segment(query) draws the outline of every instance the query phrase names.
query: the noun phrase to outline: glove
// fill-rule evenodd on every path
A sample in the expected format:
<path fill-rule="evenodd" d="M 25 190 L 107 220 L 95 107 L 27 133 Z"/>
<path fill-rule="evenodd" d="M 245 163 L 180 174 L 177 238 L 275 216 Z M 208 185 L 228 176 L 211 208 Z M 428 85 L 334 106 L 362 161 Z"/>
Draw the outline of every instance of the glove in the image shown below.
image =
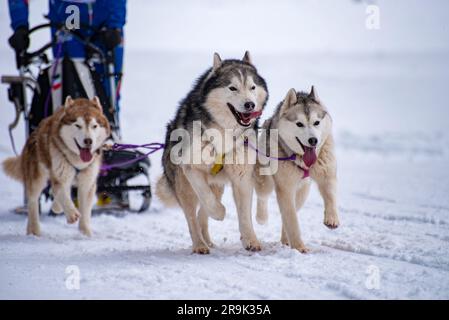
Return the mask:
<path fill-rule="evenodd" d="M 29 35 L 28 28 L 26 27 L 19 27 L 8 40 L 10 45 L 16 52 L 17 53 L 19 53 L 26 50 L 29 46 Z"/>
<path fill-rule="evenodd" d="M 119 29 L 107 29 L 103 32 L 102 36 L 102 40 L 107 49 L 110 50 L 114 49 L 115 47 L 121 43 L 122 39 L 121 30 Z"/>

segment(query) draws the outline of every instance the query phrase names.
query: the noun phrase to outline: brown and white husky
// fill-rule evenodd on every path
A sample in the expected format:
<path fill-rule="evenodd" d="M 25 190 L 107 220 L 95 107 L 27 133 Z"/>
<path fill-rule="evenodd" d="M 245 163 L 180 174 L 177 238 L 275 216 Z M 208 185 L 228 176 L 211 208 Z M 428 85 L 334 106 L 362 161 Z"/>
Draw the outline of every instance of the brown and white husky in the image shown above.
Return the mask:
<path fill-rule="evenodd" d="M 110 128 L 108 120 L 103 114 L 102 107 L 97 96 L 91 100 L 81 98 L 73 100 L 71 97 L 67 97 L 64 106 L 60 107 L 54 114 L 43 120 L 35 131 L 30 135 L 20 156 L 6 159 L 3 163 L 3 170 L 11 177 L 22 182 L 25 187 L 28 206 L 28 215 L 27 234 L 40 236 L 39 213 L 39 196 L 50 180 L 54 200 L 51 209 L 56 213 L 65 213 L 68 223 L 73 224 L 79 219 L 79 230 L 89 237 L 92 233 L 90 226 L 90 220 L 94 197 L 96 190 L 96 181 L 100 168 L 102 155 L 101 148 L 110 134 Z M 71 198 L 71 188 L 75 180 L 77 182 L 78 190 L 77 198 L 79 206 L 76 208 Z"/>

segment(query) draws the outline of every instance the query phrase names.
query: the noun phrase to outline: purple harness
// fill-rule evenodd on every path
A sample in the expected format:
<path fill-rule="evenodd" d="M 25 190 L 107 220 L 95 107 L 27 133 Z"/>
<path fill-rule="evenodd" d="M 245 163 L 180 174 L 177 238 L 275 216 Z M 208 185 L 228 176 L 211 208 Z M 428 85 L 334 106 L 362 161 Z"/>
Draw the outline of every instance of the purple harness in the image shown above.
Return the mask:
<path fill-rule="evenodd" d="M 257 153 L 262 155 L 268 159 L 278 161 L 293 161 L 297 160 L 298 156 L 295 154 L 290 155 L 292 156 L 286 157 L 274 157 L 267 155 L 263 153 L 255 146 L 251 143 L 250 143 L 248 139 L 245 139 L 245 145 L 249 146 L 252 149 Z M 296 166 L 302 170 L 303 170 L 304 174 L 302 178 L 304 179 L 310 176 L 309 171 L 309 169 L 304 168 L 299 165 L 295 163 Z"/>
<path fill-rule="evenodd" d="M 141 148 L 149 150 L 149 151 L 133 159 L 121 162 L 118 162 L 110 164 L 102 164 L 101 169 L 100 167 L 101 172 L 105 172 L 114 168 L 125 166 L 139 161 L 146 158 L 150 155 L 160 150 L 165 148 L 165 144 L 159 143 L 151 143 L 139 145 L 129 144 L 120 144 L 116 143 L 112 146 L 111 150 L 116 151 L 128 150 L 133 149 L 137 149 Z M 269 156 L 263 153 L 247 139 L 245 139 L 244 144 L 248 146 L 252 149 L 258 153 L 271 160 L 280 161 L 296 161 L 298 157 L 295 153 L 288 157 L 275 157 Z M 303 179 L 310 176 L 309 169 L 304 168 L 297 164 L 294 164 L 304 172 Z"/>
<path fill-rule="evenodd" d="M 125 161 L 108 164 L 102 164 L 100 170 L 103 172 L 107 171 L 111 169 L 128 165 L 137 162 L 162 149 L 165 148 L 165 145 L 161 143 L 151 143 L 139 145 L 129 144 L 120 144 L 116 143 L 112 146 L 111 150 L 115 151 L 119 151 L 133 149 L 137 149 L 141 148 L 149 150 L 149 151 L 133 159 Z"/>

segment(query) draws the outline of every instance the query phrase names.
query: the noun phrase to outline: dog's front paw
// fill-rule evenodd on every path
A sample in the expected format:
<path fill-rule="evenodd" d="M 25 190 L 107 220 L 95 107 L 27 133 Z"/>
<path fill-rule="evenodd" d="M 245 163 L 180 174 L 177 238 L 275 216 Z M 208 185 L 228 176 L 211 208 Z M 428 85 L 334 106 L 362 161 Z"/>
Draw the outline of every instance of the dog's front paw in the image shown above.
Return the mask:
<path fill-rule="evenodd" d="M 216 247 L 215 243 L 211 241 L 207 241 L 207 246 L 210 248 L 215 248 Z"/>
<path fill-rule="evenodd" d="M 204 244 L 200 244 L 193 247 L 192 252 L 196 254 L 200 254 L 204 255 L 205 254 L 209 254 L 210 252 L 210 250 L 208 246 Z"/>
<path fill-rule="evenodd" d="M 203 235 L 204 240 L 208 247 L 210 248 L 214 248 L 215 246 L 215 245 L 212 241 L 209 236 L 205 236 Z"/>
<path fill-rule="evenodd" d="M 329 214 L 325 213 L 324 224 L 326 226 L 330 229 L 336 229 L 339 225 L 340 224 L 339 219 L 337 213 Z"/>
<path fill-rule="evenodd" d="M 40 236 L 41 234 L 40 230 L 40 226 L 35 224 L 28 224 L 27 227 L 27 235 L 31 235 Z"/>
<path fill-rule="evenodd" d="M 71 224 L 75 224 L 73 223 L 77 222 L 81 215 L 80 214 L 77 209 L 67 213 L 66 215 L 67 223 Z"/>
<path fill-rule="evenodd" d="M 305 254 L 310 252 L 310 249 L 306 247 L 303 243 L 299 244 L 298 244 L 294 246 L 292 246 L 292 248 L 297 250 L 301 253 Z"/>
<path fill-rule="evenodd" d="M 92 231 L 90 227 L 82 225 L 80 225 L 79 228 L 80 232 L 84 235 L 88 237 L 91 237 L 92 235 Z"/>
<path fill-rule="evenodd" d="M 61 205 L 55 200 L 54 200 L 52 204 L 51 209 L 52 212 L 57 215 L 63 213 L 63 209 Z"/>
<path fill-rule="evenodd" d="M 242 242 L 243 246 L 246 250 L 254 252 L 261 251 L 262 249 L 261 245 L 257 238 L 252 238 L 248 239 L 242 238 Z"/>
<path fill-rule="evenodd" d="M 226 209 L 219 201 L 215 207 L 210 209 L 208 213 L 210 217 L 216 220 L 221 221 L 223 220 L 226 214 Z"/>
<path fill-rule="evenodd" d="M 280 242 L 281 242 L 282 245 L 288 246 L 289 244 L 289 242 L 287 236 L 282 235 L 281 238 Z"/>

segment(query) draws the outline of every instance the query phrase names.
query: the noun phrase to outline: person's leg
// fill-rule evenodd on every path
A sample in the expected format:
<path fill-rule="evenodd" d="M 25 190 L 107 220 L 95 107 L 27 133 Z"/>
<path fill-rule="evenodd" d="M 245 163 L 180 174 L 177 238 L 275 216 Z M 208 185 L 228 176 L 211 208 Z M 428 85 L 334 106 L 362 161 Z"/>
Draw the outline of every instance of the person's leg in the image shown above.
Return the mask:
<path fill-rule="evenodd" d="M 122 38 L 122 43 L 113 49 L 114 62 L 115 84 L 116 89 L 115 92 L 117 104 L 117 113 L 120 109 L 120 91 L 121 83 L 123 68 L 124 46 L 123 45 L 123 29 L 121 30 Z M 103 64 L 95 64 L 95 70 L 98 74 L 102 76 L 102 83 L 104 91 L 108 98 L 111 94 L 109 78 Z M 108 53 L 106 49 L 101 42 L 99 42 L 94 44 L 98 46 L 98 47 L 102 49 L 103 53 L 106 57 Z"/>

